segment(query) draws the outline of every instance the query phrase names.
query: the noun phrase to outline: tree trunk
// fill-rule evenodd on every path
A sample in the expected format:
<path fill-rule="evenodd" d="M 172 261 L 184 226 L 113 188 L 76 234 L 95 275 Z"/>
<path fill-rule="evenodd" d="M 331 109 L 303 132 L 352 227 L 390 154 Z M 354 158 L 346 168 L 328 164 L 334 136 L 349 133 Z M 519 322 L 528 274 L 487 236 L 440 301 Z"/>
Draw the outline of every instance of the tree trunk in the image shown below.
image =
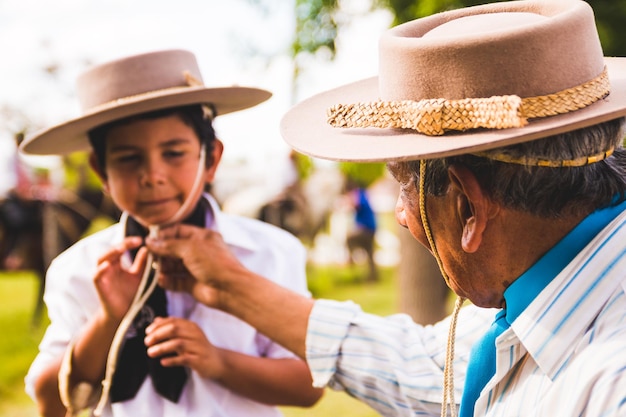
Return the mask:
<path fill-rule="evenodd" d="M 449 314 L 449 299 L 450 291 L 441 275 L 436 260 L 429 251 L 414 238 L 407 229 L 398 226 L 400 243 L 400 261 L 398 267 L 400 299 L 400 311 L 409 314 L 415 322 L 422 324 L 431 324 L 440 320 Z"/>

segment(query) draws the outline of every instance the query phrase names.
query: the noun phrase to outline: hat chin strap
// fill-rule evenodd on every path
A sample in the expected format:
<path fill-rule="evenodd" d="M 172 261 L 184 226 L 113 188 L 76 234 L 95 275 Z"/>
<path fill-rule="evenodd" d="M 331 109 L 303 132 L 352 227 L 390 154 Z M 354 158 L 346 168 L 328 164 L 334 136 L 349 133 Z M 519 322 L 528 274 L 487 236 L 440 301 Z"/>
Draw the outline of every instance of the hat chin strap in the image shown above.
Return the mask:
<path fill-rule="evenodd" d="M 105 372 L 105 377 L 102 383 L 102 392 L 99 400 L 94 412 L 94 416 L 100 416 L 108 400 L 110 390 L 114 373 L 116 368 L 119 351 L 123 343 L 125 334 L 132 323 L 135 317 L 143 307 L 145 303 L 154 290 L 157 284 L 156 275 L 160 267 L 160 261 L 154 259 L 153 253 L 148 253 L 147 259 L 142 278 L 132 303 L 117 329 L 111 344 L 108 355 Z M 170 219 L 157 225 L 148 225 L 149 237 L 156 237 L 161 227 L 173 224 L 179 222 L 201 195 L 204 188 L 204 184 L 203 180 L 204 176 L 206 159 L 206 145 L 202 144 L 197 171 L 192 190 L 184 202 Z M 149 277 L 154 270 L 154 277 L 150 282 Z"/>
<path fill-rule="evenodd" d="M 448 407 L 450 407 L 450 417 L 457 417 L 456 403 L 454 397 L 454 375 L 453 366 L 455 343 L 457 321 L 459 312 L 465 301 L 464 297 L 459 296 L 456 300 L 454 310 L 451 319 L 447 343 L 446 356 L 444 371 L 444 381 L 441 417 L 448 417 Z M 429 243 L 432 253 L 436 260 L 442 275 L 449 288 L 450 286 L 450 280 L 443 267 L 443 264 L 436 247 L 429 225 L 426 213 L 425 198 L 425 188 L 426 160 L 420 160 L 419 193 L 419 204 L 420 216 L 423 228 Z"/>

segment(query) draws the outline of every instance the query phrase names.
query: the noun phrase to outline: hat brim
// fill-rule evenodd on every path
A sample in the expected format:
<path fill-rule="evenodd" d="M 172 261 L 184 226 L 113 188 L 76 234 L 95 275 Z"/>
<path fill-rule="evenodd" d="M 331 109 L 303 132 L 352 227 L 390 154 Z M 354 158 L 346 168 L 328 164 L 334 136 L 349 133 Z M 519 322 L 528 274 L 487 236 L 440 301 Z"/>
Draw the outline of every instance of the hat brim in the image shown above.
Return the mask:
<path fill-rule="evenodd" d="M 268 91 L 256 88 L 235 86 L 231 87 L 208 88 L 204 87 L 184 87 L 152 92 L 101 105 L 78 117 L 52 127 L 40 131 L 25 139 L 20 146 L 20 150 L 26 153 L 36 155 L 66 155 L 74 152 L 88 150 L 90 146 L 87 137 L 87 132 L 94 128 L 110 122 L 143 113 L 166 108 L 205 103 L 211 103 L 215 108 L 218 116 L 253 107 L 269 99 L 272 94 Z"/>
<path fill-rule="evenodd" d="M 318 94 L 297 104 L 283 116 L 280 127 L 283 138 L 294 150 L 317 158 L 350 162 L 374 162 L 429 159 L 475 152 L 533 140 L 577 129 L 617 118 L 626 115 L 626 58 L 605 58 L 612 90 L 607 97 L 583 109 L 561 115 L 532 120 L 523 128 L 493 130 L 479 129 L 456 133 L 448 132 L 442 136 L 427 136 L 408 129 L 358 128 L 333 128 L 327 122 L 327 109 L 336 104 L 343 103 L 374 102 L 379 100 L 377 77 L 362 80 Z"/>

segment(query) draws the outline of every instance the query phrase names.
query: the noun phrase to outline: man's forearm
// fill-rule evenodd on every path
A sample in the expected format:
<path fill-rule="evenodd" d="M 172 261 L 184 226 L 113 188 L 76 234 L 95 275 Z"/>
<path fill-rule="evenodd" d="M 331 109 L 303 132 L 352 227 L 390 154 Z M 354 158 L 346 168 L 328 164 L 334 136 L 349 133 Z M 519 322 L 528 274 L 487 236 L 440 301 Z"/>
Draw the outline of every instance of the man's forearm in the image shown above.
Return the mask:
<path fill-rule="evenodd" d="M 245 321 L 270 338 L 301 357 L 305 359 L 305 346 L 309 315 L 314 304 L 313 300 L 276 284 L 247 270 L 243 269 L 221 289 L 220 306 L 223 310 Z"/>

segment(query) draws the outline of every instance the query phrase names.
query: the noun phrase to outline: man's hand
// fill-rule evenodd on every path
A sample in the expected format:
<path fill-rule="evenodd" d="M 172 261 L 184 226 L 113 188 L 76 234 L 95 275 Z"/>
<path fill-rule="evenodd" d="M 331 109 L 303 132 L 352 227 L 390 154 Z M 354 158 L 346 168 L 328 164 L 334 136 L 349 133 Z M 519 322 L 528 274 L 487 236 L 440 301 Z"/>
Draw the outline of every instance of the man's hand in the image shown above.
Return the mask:
<path fill-rule="evenodd" d="M 159 285 L 168 290 L 189 292 L 199 301 L 208 306 L 220 308 L 220 289 L 227 285 L 230 279 L 244 268 L 231 252 L 219 233 L 210 230 L 188 225 L 178 224 L 161 230 L 158 237 L 145 239 L 147 248 L 160 259 L 160 266 L 158 275 Z"/>
<path fill-rule="evenodd" d="M 313 300 L 296 293 L 269 280 L 244 267 L 230 250 L 218 232 L 187 225 L 179 224 L 162 230 L 157 238 L 146 238 L 146 246 L 154 255 L 160 257 L 162 266 L 158 276 L 159 284 L 167 289 L 189 292 L 196 300 L 210 307 L 219 309 L 235 316 L 251 325 L 264 334 L 304 359 L 305 352 L 306 329 L 310 312 L 313 306 Z M 282 326 L 276 326 L 277 321 L 281 322 Z"/>

